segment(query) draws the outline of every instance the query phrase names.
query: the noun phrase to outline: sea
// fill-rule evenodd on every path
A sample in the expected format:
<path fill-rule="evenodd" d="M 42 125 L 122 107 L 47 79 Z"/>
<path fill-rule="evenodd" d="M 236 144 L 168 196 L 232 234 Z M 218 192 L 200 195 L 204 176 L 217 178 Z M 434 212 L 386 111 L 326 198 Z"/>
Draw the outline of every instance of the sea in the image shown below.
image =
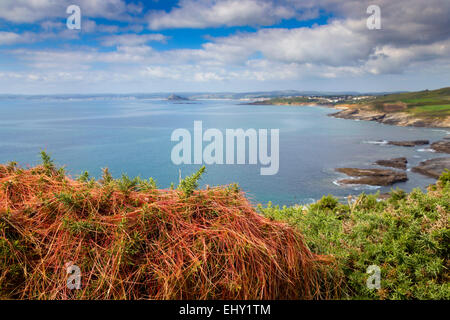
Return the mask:
<path fill-rule="evenodd" d="M 433 152 L 427 145 L 412 148 L 388 145 L 387 140 L 412 140 L 427 139 L 433 142 L 449 135 L 449 130 L 429 128 L 399 127 L 372 122 L 337 119 L 327 115 L 336 111 L 330 108 L 311 106 L 265 106 L 249 105 L 237 100 L 213 100 L 169 101 L 161 99 L 114 98 L 52 97 L 0 97 L 0 163 L 15 161 L 24 167 L 40 164 L 40 151 L 45 150 L 59 166 L 64 166 L 73 179 L 87 170 L 92 177 L 99 178 L 103 168 L 107 167 L 116 178 L 124 174 L 146 178 L 153 177 L 161 188 L 169 188 L 172 182 L 177 184 L 180 178 L 197 171 L 201 165 L 174 164 L 171 157 L 172 150 L 177 143 L 170 139 L 175 129 L 183 128 L 193 133 L 194 121 L 202 121 L 203 130 L 217 129 L 225 134 L 227 129 L 279 130 L 279 169 L 276 175 L 261 175 L 261 164 L 218 164 L 206 165 L 206 172 L 200 182 L 201 187 L 237 183 L 253 204 L 266 204 L 270 201 L 277 205 L 304 205 L 315 201 L 328 194 L 341 198 L 362 193 L 389 192 L 393 187 L 409 191 L 415 188 L 425 189 L 434 180 L 412 172 L 410 168 L 425 160 L 446 155 Z M 408 157 L 408 181 L 390 187 L 358 186 L 342 186 L 338 181 L 346 176 L 335 171 L 338 167 L 376 168 L 375 160 Z"/>

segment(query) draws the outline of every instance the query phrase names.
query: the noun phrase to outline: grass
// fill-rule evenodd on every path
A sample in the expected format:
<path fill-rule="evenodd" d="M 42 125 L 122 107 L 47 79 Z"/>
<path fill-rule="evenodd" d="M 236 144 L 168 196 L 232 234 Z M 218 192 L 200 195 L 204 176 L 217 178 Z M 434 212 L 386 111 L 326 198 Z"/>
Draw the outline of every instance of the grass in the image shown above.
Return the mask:
<path fill-rule="evenodd" d="M 390 105 L 403 105 L 407 108 L 399 108 L 390 112 L 406 112 L 416 116 L 433 118 L 438 117 L 445 117 L 450 115 L 450 87 L 437 90 L 428 90 L 416 92 L 411 92 L 378 96 L 360 101 L 359 104 L 366 105 L 371 105 L 376 109 L 382 111 L 389 111 L 385 108 Z"/>
<path fill-rule="evenodd" d="M 166 190 L 156 188 L 156 181 L 125 177 L 113 179 L 106 168 L 100 181 L 93 180 L 85 173 L 75 180 L 68 177 L 43 153 L 43 164 L 33 168 L 23 169 L 14 164 L 0 166 L 0 299 L 315 299 L 336 297 L 338 285 L 331 285 L 339 279 L 330 279 L 328 268 L 334 264 L 332 258 L 314 254 L 307 248 L 300 232 L 285 223 L 273 221 L 258 214 L 236 185 L 196 190 L 197 182 L 204 170 L 182 180 L 178 188 Z M 70 290 L 66 284 L 69 276 L 66 268 L 74 263 L 81 270 L 81 290 Z"/>
<path fill-rule="evenodd" d="M 416 115 L 434 117 L 441 117 L 450 116 L 450 104 L 446 104 L 448 105 L 435 105 L 417 106 L 411 107 L 407 110 L 408 112 Z"/>

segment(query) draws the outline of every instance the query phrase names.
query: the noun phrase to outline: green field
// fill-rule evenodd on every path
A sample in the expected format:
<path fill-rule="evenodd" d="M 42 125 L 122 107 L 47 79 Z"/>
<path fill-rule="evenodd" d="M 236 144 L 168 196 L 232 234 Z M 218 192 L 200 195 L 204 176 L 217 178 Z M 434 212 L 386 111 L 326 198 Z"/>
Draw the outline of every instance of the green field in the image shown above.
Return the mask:
<path fill-rule="evenodd" d="M 266 104 L 271 105 L 279 105 L 277 104 L 284 105 L 292 105 L 304 103 L 316 103 L 319 101 L 316 99 L 310 99 L 303 97 L 293 97 L 291 98 L 275 98 L 264 101 L 258 102 L 258 104 L 262 104 L 262 105 Z"/>
<path fill-rule="evenodd" d="M 406 112 L 423 117 L 441 117 L 450 115 L 450 87 L 436 90 L 426 90 L 418 92 L 411 92 L 378 96 L 357 102 L 358 104 L 365 105 L 371 105 L 378 110 L 388 112 Z M 395 106 L 399 107 L 396 110 Z"/>
<path fill-rule="evenodd" d="M 408 109 L 408 112 L 421 116 L 428 116 L 437 117 L 450 116 L 450 104 L 446 104 L 448 105 L 431 105 L 412 107 Z"/>

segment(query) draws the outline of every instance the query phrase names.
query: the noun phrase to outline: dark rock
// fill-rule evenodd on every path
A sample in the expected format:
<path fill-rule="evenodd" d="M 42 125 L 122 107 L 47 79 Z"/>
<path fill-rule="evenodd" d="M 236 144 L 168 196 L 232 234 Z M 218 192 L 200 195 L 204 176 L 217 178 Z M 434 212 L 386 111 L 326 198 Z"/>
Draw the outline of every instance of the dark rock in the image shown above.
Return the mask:
<path fill-rule="evenodd" d="M 353 117 L 351 116 L 358 114 L 358 110 L 356 109 L 345 109 L 338 112 L 330 114 L 328 115 L 330 116 L 338 118 L 347 119 L 353 119 Z"/>
<path fill-rule="evenodd" d="M 408 180 L 406 173 L 393 170 L 385 169 L 368 169 L 346 168 L 339 168 L 335 170 L 337 171 L 353 177 L 358 177 L 358 179 L 344 179 L 339 181 L 339 183 L 348 184 L 361 184 L 377 186 L 388 186 L 393 184 L 397 182 L 403 182 Z"/>
<path fill-rule="evenodd" d="M 336 118 L 347 119 L 354 119 L 368 121 L 376 121 L 381 122 L 386 115 L 385 113 L 381 113 L 377 111 L 356 109 L 352 108 L 348 108 L 350 109 L 345 109 L 340 111 L 336 113 L 330 114 L 328 115 Z"/>
<path fill-rule="evenodd" d="M 450 140 L 441 140 L 443 141 L 438 141 L 431 144 L 431 149 L 435 150 L 436 152 L 445 153 L 450 153 Z"/>
<path fill-rule="evenodd" d="M 416 172 L 421 174 L 427 176 L 438 179 L 445 169 L 450 169 L 450 158 L 446 157 L 448 158 L 438 158 L 427 160 L 422 162 L 417 166 L 413 168 L 412 169 L 413 172 Z"/>
<path fill-rule="evenodd" d="M 418 146 L 421 145 L 426 145 L 430 143 L 428 140 L 417 140 L 413 141 L 389 141 L 388 144 L 397 146 L 412 147 Z"/>
<path fill-rule="evenodd" d="M 399 157 L 401 158 L 396 158 L 388 160 L 379 160 L 374 163 L 381 166 L 390 167 L 391 167 L 405 170 L 407 167 L 407 159 L 404 157 Z"/>
<path fill-rule="evenodd" d="M 186 101 L 190 100 L 188 99 L 187 98 L 172 94 L 173 95 L 170 95 L 167 99 L 167 100 L 172 101 Z"/>

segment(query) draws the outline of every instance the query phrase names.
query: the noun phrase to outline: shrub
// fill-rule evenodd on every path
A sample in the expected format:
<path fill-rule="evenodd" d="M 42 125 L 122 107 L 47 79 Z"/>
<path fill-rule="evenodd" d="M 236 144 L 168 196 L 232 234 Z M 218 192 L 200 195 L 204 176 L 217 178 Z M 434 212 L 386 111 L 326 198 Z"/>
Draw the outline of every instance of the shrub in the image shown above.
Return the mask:
<path fill-rule="evenodd" d="M 103 183 L 65 178 L 63 184 L 57 176 L 47 176 L 41 167 L 7 173 L 4 166 L 0 166 L 3 182 L 14 183 L 14 197 L 9 188 L 0 189 L 0 299 L 273 299 L 312 299 L 332 297 L 325 266 L 329 263 L 327 257 L 313 254 L 305 245 L 300 232 L 284 223 L 271 221 L 258 214 L 236 186 L 198 190 L 195 197 L 191 196 L 204 169 L 181 181 L 179 190 L 158 190 L 153 180 L 130 179 L 126 176 L 114 181 L 108 174 L 104 174 Z M 81 289 L 71 291 L 67 286 L 66 265 L 77 265 L 81 271 Z"/>
<path fill-rule="evenodd" d="M 328 197 L 323 198 L 317 203 L 310 206 L 306 209 L 297 207 L 280 209 L 269 206 L 259 210 L 268 217 L 288 222 L 299 229 L 305 237 L 306 243 L 314 253 L 334 256 L 337 260 L 338 266 L 334 271 L 336 276 L 346 279 L 341 287 L 343 297 L 350 299 L 450 299 L 449 253 L 450 233 L 448 225 L 450 208 L 450 195 L 448 186 L 441 186 L 443 182 L 447 183 L 448 173 L 444 173 L 434 191 L 430 191 L 426 194 L 417 189 L 408 194 L 398 190 L 391 192 L 391 199 L 384 201 L 377 201 L 375 196 L 360 195 L 354 202 L 348 215 L 342 215 L 330 209 L 337 207 L 336 202 Z M 366 287 L 367 269 L 370 265 L 378 265 L 381 269 L 381 290 L 370 290 Z"/>
<path fill-rule="evenodd" d="M 178 188 L 179 190 L 183 191 L 185 197 L 189 197 L 193 194 L 194 190 L 198 188 L 198 182 L 202 175 L 205 171 L 206 170 L 205 166 L 202 166 L 198 171 L 190 176 L 185 177 L 184 179 L 180 181 Z"/>

